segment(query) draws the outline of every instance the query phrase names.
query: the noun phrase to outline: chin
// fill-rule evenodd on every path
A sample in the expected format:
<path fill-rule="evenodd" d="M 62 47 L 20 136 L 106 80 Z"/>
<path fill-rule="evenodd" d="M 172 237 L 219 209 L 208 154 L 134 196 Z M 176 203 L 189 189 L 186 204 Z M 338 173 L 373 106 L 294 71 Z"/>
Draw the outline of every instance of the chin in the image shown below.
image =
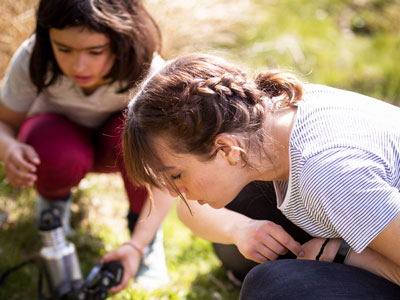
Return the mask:
<path fill-rule="evenodd" d="M 225 206 L 217 203 L 208 203 L 209 206 L 215 209 L 219 209 L 224 207 Z"/>

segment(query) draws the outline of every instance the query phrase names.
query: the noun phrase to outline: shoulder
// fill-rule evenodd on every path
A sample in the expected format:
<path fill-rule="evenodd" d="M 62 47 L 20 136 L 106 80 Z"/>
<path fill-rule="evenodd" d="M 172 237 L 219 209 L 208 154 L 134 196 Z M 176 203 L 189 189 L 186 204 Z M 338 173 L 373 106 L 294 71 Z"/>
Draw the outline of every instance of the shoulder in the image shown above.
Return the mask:
<path fill-rule="evenodd" d="M 29 64 L 32 51 L 35 40 L 35 36 L 33 35 L 22 43 L 22 44 L 15 53 L 11 60 L 4 78 L 1 90 L 1 102 L 9 108 L 16 111 L 21 112 L 27 111 L 36 95 L 36 89 L 31 81 L 29 69 Z"/>
<path fill-rule="evenodd" d="M 304 187 L 315 187 L 309 191 L 322 192 L 315 189 L 325 189 L 331 190 L 330 193 L 334 193 L 345 187 L 356 187 L 362 189 L 361 183 L 364 181 L 376 180 L 380 179 L 386 181 L 391 180 L 390 168 L 384 158 L 374 153 L 360 149 L 344 147 L 337 147 L 324 150 L 305 160 L 300 177 L 301 183 Z"/>
<path fill-rule="evenodd" d="M 10 77 L 15 78 L 17 77 L 21 79 L 29 75 L 29 64 L 32 53 L 33 48 L 35 41 L 35 35 L 32 36 L 25 40 L 16 51 L 12 57 L 10 62 L 8 66 L 7 72 L 5 78 Z"/>
<path fill-rule="evenodd" d="M 36 40 L 35 35 L 32 35 L 21 44 L 14 54 L 11 60 L 9 68 L 16 64 L 25 65 L 29 65 L 29 61 L 32 54 L 32 51 Z"/>

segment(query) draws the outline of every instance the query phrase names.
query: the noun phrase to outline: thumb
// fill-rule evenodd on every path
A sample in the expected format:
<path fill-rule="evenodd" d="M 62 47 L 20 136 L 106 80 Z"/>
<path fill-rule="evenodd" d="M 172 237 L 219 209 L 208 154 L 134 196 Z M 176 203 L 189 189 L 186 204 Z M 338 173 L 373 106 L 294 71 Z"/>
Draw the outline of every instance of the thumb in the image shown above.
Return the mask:
<path fill-rule="evenodd" d="M 34 148 L 28 145 L 26 145 L 25 150 L 25 155 L 27 159 L 31 162 L 36 165 L 38 165 L 40 164 L 40 160 L 39 156 L 35 150 L 34 149 Z"/>
<path fill-rule="evenodd" d="M 110 253 L 106 253 L 101 259 L 101 261 L 102 263 L 107 262 L 114 260 L 115 260 L 115 256 L 113 252 L 108 252 Z"/>

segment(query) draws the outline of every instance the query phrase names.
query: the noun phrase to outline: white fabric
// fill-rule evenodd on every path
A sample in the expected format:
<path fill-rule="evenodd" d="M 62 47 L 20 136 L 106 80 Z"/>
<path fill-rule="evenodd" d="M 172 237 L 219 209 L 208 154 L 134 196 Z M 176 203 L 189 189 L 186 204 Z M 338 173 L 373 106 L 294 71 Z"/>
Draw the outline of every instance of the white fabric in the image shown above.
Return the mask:
<path fill-rule="evenodd" d="M 350 92 L 317 85 L 306 85 L 304 99 L 298 105 L 298 109 L 290 138 L 290 175 L 286 193 L 284 185 L 275 182 L 275 188 L 284 194 L 282 203 L 278 207 L 290 220 L 313 236 L 331 238 L 340 237 L 346 240 L 356 252 L 361 252 L 393 219 L 400 211 L 400 109 L 385 102 Z"/>
<path fill-rule="evenodd" d="M 118 94 L 117 91 L 119 87 L 118 83 L 102 86 L 90 95 L 86 96 L 75 82 L 66 76 L 60 76 L 56 83 L 45 89 L 38 96 L 35 87 L 30 79 L 29 68 L 29 63 L 35 39 L 34 34 L 22 44 L 13 56 L 4 79 L 0 98 L 4 105 L 10 109 L 17 112 L 25 112 L 29 115 L 34 115 L 49 112 L 60 113 L 67 116 L 70 119 L 82 125 L 89 127 L 97 127 L 104 121 L 114 112 L 123 110 L 127 105 L 129 101 L 129 92 Z M 149 73 L 150 75 L 164 65 L 164 61 L 159 55 L 155 54 Z"/>

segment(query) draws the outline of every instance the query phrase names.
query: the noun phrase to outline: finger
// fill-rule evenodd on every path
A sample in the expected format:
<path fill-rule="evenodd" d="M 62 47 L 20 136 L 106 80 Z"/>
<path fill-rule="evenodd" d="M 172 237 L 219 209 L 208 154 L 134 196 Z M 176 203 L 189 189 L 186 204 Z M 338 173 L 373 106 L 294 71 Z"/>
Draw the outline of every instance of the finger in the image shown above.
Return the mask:
<path fill-rule="evenodd" d="M 36 175 L 19 168 L 14 165 L 10 165 L 9 168 L 9 172 L 11 172 L 12 176 L 17 179 L 25 182 L 34 181 L 38 178 L 37 177 Z"/>
<path fill-rule="evenodd" d="M 125 288 L 128 283 L 130 279 L 126 272 L 124 272 L 122 280 L 120 284 L 110 289 L 110 291 L 116 293 L 114 292 L 118 292 Z"/>
<path fill-rule="evenodd" d="M 304 251 L 300 243 L 299 243 L 292 238 L 281 226 L 277 225 L 280 229 L 280 230 L 273 231 L 278 234 L 272 236 L 281 244 L 281 245 L 285 247 L 290 251 L 297 256 L 301 257 L 304 256 Z"/>
<path fill-rule="evenodd" d="M 108 262 L 114 260 L 115 260 L 116 256 L 115 258 L 114 250 L 113 252 L 110 252 L 106 254 L 101 258 L 101 262 L 103 263 Z"/>
<path fill-rule="evenodd" d="M 17 168 L 13 165 L 9 165 L 7 166 L 6 175 L 8 180 L 13 186 L 17 186 L 20 187 L 23 185 L 30 185 L 34 183 L 37 179 L 37 176 L 34 174 L 22 171 Z"/>
<path fill-rule="evenodd" d="M 15 162 L 19 165 L 19 169 L 24 170 L 28 172 L 29 172 L 33 173 L 37 171 L 37 169 L 36 165 L 27 160 L 26 160 L 22 158 L 17 158 Z"/>
<path fill-rule="evenodd" d="M 271 260 L 269 260 L 269 259 L 262 254 L 258 252 L 254 252 L 251 256 L 247 257 L 246 258 L 254 261 L 258 263 L 264 263 Z"/>
<path fill-rule="evenodd" d="M 264 242 L 259 241 L 259 245 L 256 246 L 256 250 L 261 254 L 270 260 L 275 260 L 280 256 L 278 255 L 283 255 L 287 253 L 288 251 L 287 249 L 271 237 L 268 237 L 267 239 L 263 241 Z"/>
<path fill-rule="evenodd" d="M 12 165 L 21 170 L 24 170 L 30 172 L 36 172 L 36 165 L 33 164 L 24 158 L 24 155 L 20 153 L 15 153 L 17 154 L 10 155 L 7 162 L 6 161 L 7 165 Z"/>
<path fill-rule="evenodd" d="M 40 163 L 40 159 L 37 153 L 32 147 L 29 146 L 25 148 L 25 156 L 27 160 L 35 165 L 39 165 Z"/>
<path fill-rule="evenodd" d="M 23 189 L 34 184 L 32 181 L 27 181 L 16 178 L 12 179 L 9 179 L 9 182 L 12 186 Z"/>

